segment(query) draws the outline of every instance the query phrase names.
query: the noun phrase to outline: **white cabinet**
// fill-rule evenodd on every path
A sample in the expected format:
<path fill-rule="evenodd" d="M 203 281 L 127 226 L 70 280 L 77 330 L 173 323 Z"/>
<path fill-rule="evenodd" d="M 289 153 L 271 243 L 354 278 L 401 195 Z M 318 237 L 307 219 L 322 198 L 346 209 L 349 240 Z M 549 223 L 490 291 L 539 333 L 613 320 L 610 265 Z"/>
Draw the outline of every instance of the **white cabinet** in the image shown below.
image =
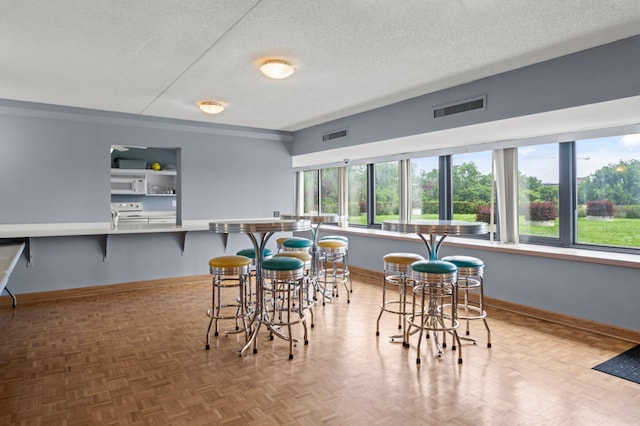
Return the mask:
<path fill-rule="evenodd" d="M 175 196 L 176 190 L 176 170 L 165 170 L 157 171 L 145 169 L 111 169 L 111 194 L 133 194 L 152 196 Z M 130 185 L 125 184 L 130 180 Z"/>

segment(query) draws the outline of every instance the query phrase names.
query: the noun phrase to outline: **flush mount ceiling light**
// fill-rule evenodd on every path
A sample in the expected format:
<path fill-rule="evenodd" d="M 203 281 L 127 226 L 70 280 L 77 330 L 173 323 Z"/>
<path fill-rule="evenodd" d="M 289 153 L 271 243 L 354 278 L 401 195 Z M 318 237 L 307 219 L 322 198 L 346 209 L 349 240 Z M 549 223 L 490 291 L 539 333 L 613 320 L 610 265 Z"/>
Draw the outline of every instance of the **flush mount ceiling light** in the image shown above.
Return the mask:
<path fill-rule="evenodd" d="M 295 70 L 292 65 L 283 60 L 271 59 L 264 62 L 260 67 L 260 71 L 265 75 L 270 78 L 275 79 L 283 79 L 288 77 L 293 74 Z"/>
<path fill-rule="evenodd" d="M 217 114 L 222 112 L 225 108 L 223 105 L 217 102 L 213 101 L 198 101 L 197 104 L 200 110 L 208 114 Z"/>

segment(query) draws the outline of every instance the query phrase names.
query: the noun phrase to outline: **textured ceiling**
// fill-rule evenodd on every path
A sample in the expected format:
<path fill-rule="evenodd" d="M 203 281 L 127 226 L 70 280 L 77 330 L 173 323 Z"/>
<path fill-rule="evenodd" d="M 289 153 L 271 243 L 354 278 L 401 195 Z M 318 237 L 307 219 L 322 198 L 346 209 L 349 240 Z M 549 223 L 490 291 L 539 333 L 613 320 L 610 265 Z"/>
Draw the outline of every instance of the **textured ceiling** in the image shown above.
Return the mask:
<path fill-rule="evenodd" d="M 292 131 L 559 56 L 640 34 L 640 2 L 636 0 L 401 0 L 132 0 L 62 0 L 45 2 L 38 0 L 0 0 L 0 98 L 225 124 Z M 271 80 L 258 73 L 257 64 L 266 57 L 287 58 L 298 70 L 289 80 Z M 194 103 L 201 99 L 216 99 L 228 107 L 223 113 L 210 117 L 198 111 Z"/>

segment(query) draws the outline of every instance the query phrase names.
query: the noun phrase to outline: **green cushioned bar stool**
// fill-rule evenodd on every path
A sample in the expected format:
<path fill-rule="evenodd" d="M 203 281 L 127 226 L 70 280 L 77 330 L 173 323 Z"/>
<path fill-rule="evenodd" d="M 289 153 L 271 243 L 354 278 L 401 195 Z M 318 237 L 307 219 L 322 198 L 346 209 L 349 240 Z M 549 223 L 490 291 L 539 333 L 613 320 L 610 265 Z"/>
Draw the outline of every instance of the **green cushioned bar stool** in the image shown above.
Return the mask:
<path fill-rule="evenodd" d="M 343 261 L 344 274 L 348 278 L 349 284 L 349 292 L 353 292 L 352 280 L 350 275 L 349 268 L 348 256 L 349 252 L 349 241 L 348 237 L 341 235 L 327 235 L 329 236 L 322 237 L 319 241 L 328 240 L 334 240 L 343 241 L 345 244 L 345 248 L 346 250 Z"/>
<path fill-rule="evenodd" d="M 443 261 L 430 261 L 424 260 L 415 262 L 411 266 L 414 285 L 412 303 L 412 313 L 408 320 L 410 329 L 415 328 L 419 329 L 419 339 L 417 347 L 417 356 L 416 363 L 420 365 L 420 352 L 423 333 L 426 329 L 428 339 L 432 331 L 438 352 L 438 356 L 442 357 L 442 348 L 446 348 L 446 333 L 452 333 L 454 338 L 452 350 L 456 350 L 456 344 L 460 347 L 460 341 L 457 332 L 459 325 L 456 315 L 445 316 L 443 306 L 448 303 L 452 308 L 452 312 L 456 312 L 457 289 L 456 291 L 457 268 L 454 263 Z M 458 352 L 458 363 L 462 364 L 462 348 Z M 441 347 L 438 338 L 438 333 L 442 333 L 443 339 Z"/>
<path fill-rule="evenodd" d="M 219 336 L 219 321 L 233 319 L 235 323 L 235 331 L 226 331 L 225 334 L 244 332 L 246 341 L 248 337 L 248 328 L 247 321 L 253 316 L 253 311 L 248 302 L 248 297 L 249 288 L 248 283 L 249 269 L 251 261 L 248 257 L 235 255 L 237 256 L 222 256 L 210 259 L 209 264 L 210 273 L 213 277 L 212 284 L 212 304 L 207 314 L 210 318 L 206 339 L 206 350 L 210 349 L 210 334 L 213 326 L 215 332 L 215 336 Z M 241 321 L 243 326 L 241 331 L 239 324 Z"/>
<path fill-rule="evenodd" d="M 380 320 L 384 312 L 389 312 L 398 316 L 398 329 L 402 330 L 402 336 L 390 336 L 393 343 L 397 338 L 401 338 L 404 347 L 409 347 L 407 332 L 406 321 L 409 311 L 407 308 L 410 303 L 407 299 L 407 287 L 412 286 L 413 282 L 411 276 L 411 264 L 417 261 L 424 260 L 423 256 L 411 253 L 390 253 L 383 257 L 384 265 L 384 269 L 382 285 L 382 300 L 376 326 L 376 336 L 379 336 Z M 399 287 L 397 296 L 388 296 L 388 285 Z"/>
<path fill-rule="evenodd" d="M 311 328 L 314 328 L 314 317 L 312 307 L 315 300 L 314 287 L 311 281 L 312 277 L 312 256 L 308 252 L 298 251 L 285 251 L 280 253 L 275 254 L 273 258 L 280 257 L 292 257 L 297 258 L 303 261 L 304 279 L 299 301 L 302 305 L 302 308 L 309 311 L 311 320 L 310 323 Z"/>
<path fill-rule="evenodd" d="M 487 347 L 491 349 L 491 335 L 489 326 L 486 319 L 487 314 L 484 308 L 484 262 L 480 259 L 475 257 L 455 255 L 442 258 L 443 261 L 447 261 L 456 265 L 458 269 L 457 278 L 457 289 L 459 298 L 457 308 L 457 319 L 466 321 L 466 335 L 470 336 L 469 322 L 472 320 L 482 320 L 487 331 Z M 460 337 L 462 339 L 471 340 L 475 344 L 477 343 L 476 339 Z"/>
<path fill-rule="evenodd" d="M 318 289 L 323 297 L 323 306 L 325 303 L 325 299 L 330 300 L 339 296 L 338 287 L 343 284 L 347 292 L 347 303 L 350 303 L 350 290 L 347 283 L 348 279 L 348 275 L 344 261 L 347 250 L 345 241 L 328 239 L 323 239 L 317 242 L 319 261 L 319 269 L 317 272 L 317 281 Z"/>
<path fill-rule="evenodd" d="M 255 266 L 255 258 L 256 252 L 254 248 L 248 248 L 240 250 L 236 253 L 236 255 L 248 257 L 250 260 L 251 258 L 251 264 Z M 263 251 L 263 259 L 267 259 L 273 256 L 273 252 L 270 248 L 265 248 Z"/>
<path fill-rule="evenodd" d="M 253 282 L 256 275 L 255 267 L 256 263 L 256 250 L 253 248 L 248 248 L 240 250 L 235 254 L 238 255 L 247 257 L 251 260 L 250 269 L 249 280 L 248 285 L 251 290 L 253 287 Z M 263 259 L 268 259 L 273 257 L 273 251 L 268 248 L 264 248 L 263 253 Z M 252 290 L 250 294 L 252 298 L 254 294 Z"/>
<path fill-rule="evenodd" d="M 282 246 L 282 251 L 301 251 L 308 252 L 313 245 L 313 243 L 310 239 L 297 237 L 290 237 L 283 241 Z"/>
<path fill-rule="evenodd" d="M 275 335 L 289 342 L 289 359 L 293 359 L 293 344 L 300 340 L 292 336 L 292 324 L 302 324 L 304 331 L 303 339 L 306 346 L 308 342 L 305 311 L 303 304 L 299 303 L 304 279 L 304 262 L 298 258 L 282 256 L 268 259 L 262 262 L 262 285 L 264 297 L 264 318 L 271 333 L 271 340 Z M 282 332 L 286 327 L 287 333 Z"/>

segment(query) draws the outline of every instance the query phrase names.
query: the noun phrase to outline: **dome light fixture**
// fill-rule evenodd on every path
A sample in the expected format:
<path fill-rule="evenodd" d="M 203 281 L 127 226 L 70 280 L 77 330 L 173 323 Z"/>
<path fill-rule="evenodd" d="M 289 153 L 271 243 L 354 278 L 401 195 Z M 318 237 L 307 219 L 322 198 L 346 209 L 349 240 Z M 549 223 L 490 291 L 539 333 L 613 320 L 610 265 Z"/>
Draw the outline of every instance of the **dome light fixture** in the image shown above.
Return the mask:
<path fill-rule="evenodd" d="M 293 74 L 295 70 L 294 67 L 287 62 L 283 60 L 277 59 L 269 59 L 263 63 L 260 67 L 260 71 L 265 75 L 270 78 L 275 79 L 283 79 L 288 77 Z"/>
<path fill-rule="evenodd" d="M 198 100 L 197 104 L 200 110 L 208 114 L 212 114 L 212 115 L 220 113 L 226 108 L 218 102 L 207 100 L 199 101 Z"/>

